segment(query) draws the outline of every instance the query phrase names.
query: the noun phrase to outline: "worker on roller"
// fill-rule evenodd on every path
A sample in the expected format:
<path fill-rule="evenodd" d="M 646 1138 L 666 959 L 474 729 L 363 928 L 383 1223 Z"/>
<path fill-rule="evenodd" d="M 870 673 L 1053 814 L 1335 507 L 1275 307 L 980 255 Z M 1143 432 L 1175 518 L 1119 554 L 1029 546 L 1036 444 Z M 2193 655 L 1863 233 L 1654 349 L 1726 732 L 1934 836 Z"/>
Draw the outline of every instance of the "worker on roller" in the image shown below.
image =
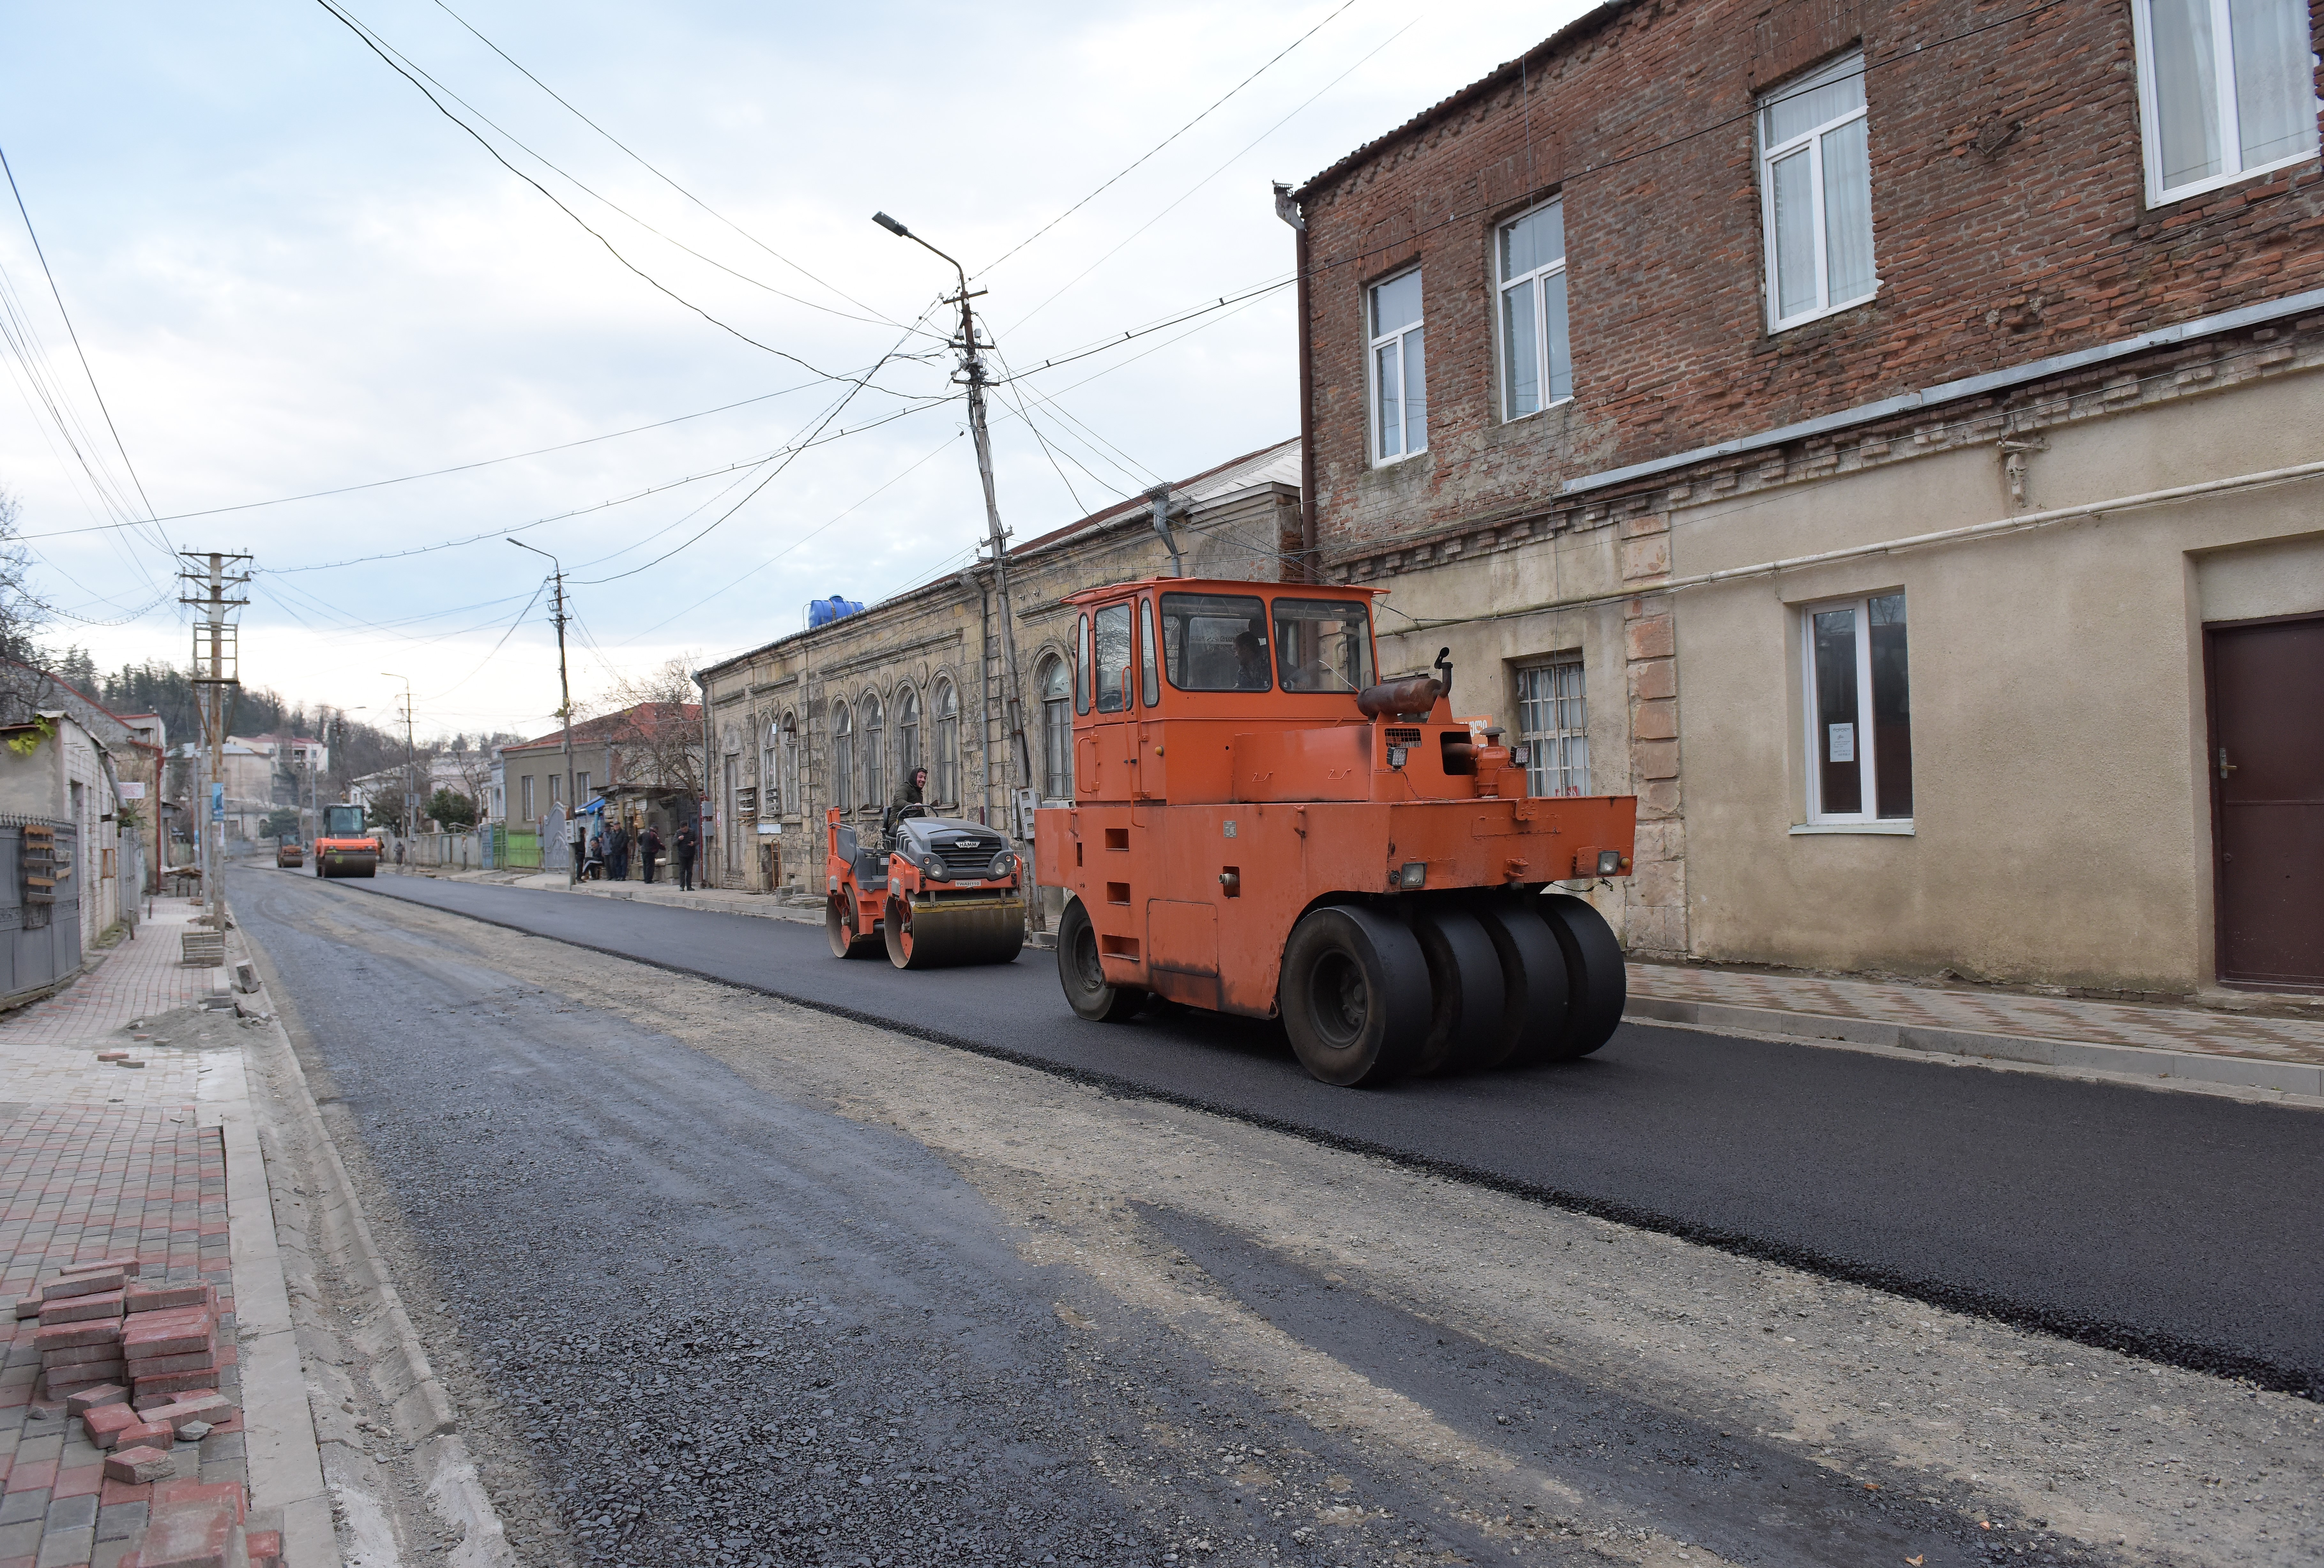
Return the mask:
<path fill-rule="evenodd" d="M 925 815 L 926 793 L 928 773 L 925 767 L 915 767 L 899 786 L 883 815 L 882 834 L 888 848 L 892 848 L 896 824 L 902 819 L 908 807 L 923 808 L 918 814 Z"/>

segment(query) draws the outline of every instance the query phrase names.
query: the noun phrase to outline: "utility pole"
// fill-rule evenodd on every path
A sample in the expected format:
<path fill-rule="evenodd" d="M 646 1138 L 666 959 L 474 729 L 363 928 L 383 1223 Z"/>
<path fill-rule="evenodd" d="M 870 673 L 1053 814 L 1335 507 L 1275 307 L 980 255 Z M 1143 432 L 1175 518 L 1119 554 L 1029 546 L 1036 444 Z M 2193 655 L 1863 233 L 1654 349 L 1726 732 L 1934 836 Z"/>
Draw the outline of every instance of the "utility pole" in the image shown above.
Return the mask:
<path fill-rule="evenodd" d="M 972 300 L 985 291 L 970 291 L 963 265 L 911 232 L 903 225 L 883 212 L 875 214 L 873 221 L 898 236 L 909 239 L 955 267 L 960 284 L 954 301 L 960 311 L 961 381 L 966 384 L 971 427 L 979 467 L 989 531 L 988 544 L 994 582 L 995 617 L 999 624 L 1004 681 L 1004 726 L 1010 740 L 1004 776 L 1007 820 L 1018 836 L 1029 836 L 1030 824 L 1016 822 L 1016 803 L 1021 782 L 1030 779 L 1030 766 L 1024 729 L 1021 693 L 1006 563 L 1007 535 L 998 511 L 984 397 L 986 374 L 975 333 Z"/>
<path fill-rule="evenodd" d="M 567 613 L 560 562 L 552 554 L 512 538 L 510 542 L 551 560 L 553 570 L 553 619 L 558 638 L 560 691 L 559 718 L 562 726 L 566 835 L 567 839 L 568 882 L 578 884 L 580 857 L 572 852 L 570 823 L 576 818 L 578 802 L 574 799 L 575 786 L 570 716 L 571 711 L 566 644 Z"/>
<path fill-rule="evenodd" d="M 252 575 L 229 570 L 251 562 L 248 553 L 180 552 L 193 566 L 180 572 L 180 579 L 198 591 L 179 601 L 201 611 L 195 628 L 191 682 L 198 694 L 208 762 L 205 809 L 196 811 L 201 852 L 197 861 L 202 872 L 208 924 L 221 932 L 225 925 L 222 881 L 224 831 L 224 746 L 229 720 L 228 687 L 238 686 L 238 628 L 228 618 L 229 611 L 246 606 L 248 600 L 226 598 L 227 588 L 247 584 Z"/>
<path fill-rule="evenodd" d="M 409 677 L 397 673 L 381 672 L 390 677 L 404 682 L 403 714 L 407 736 L 407 766 L 404 796 L 404 810 L 401 821 L 401 830 L 407 841 L 414 838 L 419 819 L 416 804 L 417 795 L 416 751 L 413 736 L 412 701 Z"/>

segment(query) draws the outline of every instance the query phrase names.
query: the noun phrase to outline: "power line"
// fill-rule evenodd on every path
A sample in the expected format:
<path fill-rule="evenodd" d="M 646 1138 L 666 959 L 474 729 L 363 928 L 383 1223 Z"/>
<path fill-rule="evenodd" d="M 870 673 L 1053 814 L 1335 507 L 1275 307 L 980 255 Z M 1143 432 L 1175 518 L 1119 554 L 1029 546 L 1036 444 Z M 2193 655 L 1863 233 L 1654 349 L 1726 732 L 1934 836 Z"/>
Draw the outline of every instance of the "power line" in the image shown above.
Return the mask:
<path fill-rule="evenodd" d="M 859 300 L 790 260 L 710 206 L 644 158 L 549 87 L 442 1 L 435 0 L 438 8 L 555 101 L 678 193 L 778 261 L 827 290 L 890 326 L 900 325 L 871 306 Z M 799 300 L 814 308 L 828 310 L 829 307 L 815 306 L 812 302 Z"/>
<path fill-rule="evenodd" d="M 386 64 L 413 86 L 444 116 L 471 138 L 501 166 L 535 189 L 593 238 L 623 267 L 650 286 L 712 325 L 755 348 L 796 363 L 830 381 L 844 381 L 849 378 L 824 371 L 803 358 L 758 340 L 676 292 L 626 257 L 612 242 L 543 185 L 509 161 L 493 144 L 453 112 L 414 73 L 419 68 L 407 69 L 396 55 L 333 0 L 318 0 L 318 4 L 349 29 Z M 536 154 L 530 154 L 551 169 L 556 167 Z M 650 226 L 632 217 L 632 221 L 653 232 Z M 586 190 L 581 182 L 565 175 L 571 182 Z M 606 200 L 605 205 L 618 212 L 622 209 Z M 512 142 L 523 146 L 511 136 Z"/>
<path fill-rule="evenodd" d="M 1344 0 L 1342 5 L 1176 130 L 1107 180 L 980 271 L 988 273 L 1049 232 L 1192 129 L 1358 1 Z"/>

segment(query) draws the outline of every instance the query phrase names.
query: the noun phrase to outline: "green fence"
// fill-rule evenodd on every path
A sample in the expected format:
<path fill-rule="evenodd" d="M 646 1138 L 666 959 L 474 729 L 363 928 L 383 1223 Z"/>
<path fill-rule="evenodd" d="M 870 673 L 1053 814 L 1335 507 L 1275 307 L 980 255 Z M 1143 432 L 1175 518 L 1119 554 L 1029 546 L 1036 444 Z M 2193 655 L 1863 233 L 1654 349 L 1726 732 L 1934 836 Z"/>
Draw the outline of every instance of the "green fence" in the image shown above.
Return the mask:
<path fill-rule="evenodd" d="M 495 868 L 517 870 L 539 870 L 541 867 L 541 853 L 538 832 L 528 830 L 512 830 L 497 826 L 491 830 L 491 866 Z"/>

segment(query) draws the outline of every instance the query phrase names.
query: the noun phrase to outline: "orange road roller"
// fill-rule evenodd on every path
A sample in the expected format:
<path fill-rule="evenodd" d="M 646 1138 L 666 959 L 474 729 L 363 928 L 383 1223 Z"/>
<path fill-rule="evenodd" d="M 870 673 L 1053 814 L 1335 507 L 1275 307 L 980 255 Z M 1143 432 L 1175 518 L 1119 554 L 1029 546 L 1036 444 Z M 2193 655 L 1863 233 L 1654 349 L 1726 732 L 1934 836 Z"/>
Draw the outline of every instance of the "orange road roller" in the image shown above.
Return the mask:
<path fill-rule="evenodd" d="M 867 958 L 883 951 L 896 967 L 906 969 L 1006 963 L 1015 959 L 1024 943 L 1026 915 L 1020 860 L 1002 834 L 973 821 L 927 815 L 921 806 L 906 806 L 870 846 L 835 807 L 826 811 L 827 937 L 835 957 Z"/>
<path fill-rule="evenodd" d="M 314 874 L 319 877 L 374 877 L 382 855 L 381 840 L 364 828 L 364 808 L 356 804 L 332 804 L 323 808 L 324 824 L 313 845 Z"/>
<path fill-rule="evenodd" d="M 1631 796 L 1530 797 L 1524 756 L 1489 719 L 1456 717 L 1446 654 L 1431 674 L 1377 682 L 1370 588 L 1157 578 L 1088 591 L 1067 601 L 1078 608 L 1073 720 L 1074 802 L 1037 812 L 1036 880 L 1067 891 L 1056 955 L 1066 1000 L 1084 1020 L 1125 1020 L 1150 997 L 1247 1017 L 1280 1018 L 1300 1060 L 1315 1077 L 1337 1086 L 1379 1085 L 1407 1074 L 1522 1067 L 1587 1055 L 1618 1025 L 1627 993 L 1622 955 L 1609 926 L 1589 903 L 1554 885 L 1626 876 L 1631 869 L 1637 801 Z"/>

